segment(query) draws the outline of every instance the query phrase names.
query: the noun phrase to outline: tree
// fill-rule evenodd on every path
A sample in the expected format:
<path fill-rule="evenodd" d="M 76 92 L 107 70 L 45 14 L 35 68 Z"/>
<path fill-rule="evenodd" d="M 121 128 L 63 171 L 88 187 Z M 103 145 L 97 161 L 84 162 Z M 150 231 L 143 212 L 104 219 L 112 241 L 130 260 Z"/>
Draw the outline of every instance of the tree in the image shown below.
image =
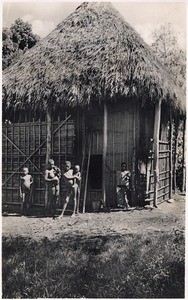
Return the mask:
<path fill-rule="evenodd" d="M 173 31 L 170 23 L 163 25 L 158 29 L 154 31 L 152 35 L 154 40 L 151 46 L 161 62 L 164 66 L 174 78 L 177 85 L 182 91 L 185 95 L 186 85 L 185 87 L 186 77 L 186 58 L 185 51 L 178 46 L 177 37 Z M 185 187 L 184 177 L 185 179 L 185 155 L 184 151 L 185 145 L 185 119 L 180 120 L 179 116 L 174 117 L 173 132 L 173 187 L 176 192 L 176 184 L 181 191 L 184 185 Z"/>
<path fill-rule="evenodd" d="M 38 42 L 40 38 L 32 32 L 32 25 L 27 22 L 22 21 L 20 18 L 13 23 L 9 29 L 7 28 L 3 28 L 2 37 L 2 43 L 3 69 L 4 69 L 13 63 L 26 51 L 32 47 Z"/>
<path fill-rule="evenodd" d="M 185 52 L 184 50 L 179 48 L 176 34 L 174 32 L 170 23 L 162 25 L 161 25 L 159 29 L 154 31 L 152 35 L 154 41 L 151 46 L 157 56 L 164 66 L 173 76 L 177 85 L 185 92 L 185 87 L 186 65 L 186 57 Z"/>

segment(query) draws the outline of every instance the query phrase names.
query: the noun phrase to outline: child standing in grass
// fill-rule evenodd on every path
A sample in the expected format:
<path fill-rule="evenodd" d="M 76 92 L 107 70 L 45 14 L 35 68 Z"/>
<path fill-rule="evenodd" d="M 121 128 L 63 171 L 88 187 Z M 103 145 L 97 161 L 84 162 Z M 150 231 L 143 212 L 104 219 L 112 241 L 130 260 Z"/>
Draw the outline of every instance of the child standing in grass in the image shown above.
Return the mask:
<path fill-rule="evenodd" d="M 20 197 L 22 198 L 21 211 L 21 215 L 23 215 L 25 213 L 27 216 L 29 209 L 31 194 L 31 187 L 33 183 L 33 181 L 32 177 L 29 173 L 29 169 L 26 167 L 24 167 L 23 170 L 23 176 L 20 177 L 21 182 L 20 185 Z"/>
<path fill-rule="evenodd" d="M 130 185 L 130 172 L 131 171 L 127 170 L 127 166 L 125 162 L 122 162 L 121 165 L 121 171 L 117 171 L 116 175 L 116 179 L 117 185 L 116 183 L 117 201 L 118 207 L 129 209 L 128 199 L 127 196 Z"/>

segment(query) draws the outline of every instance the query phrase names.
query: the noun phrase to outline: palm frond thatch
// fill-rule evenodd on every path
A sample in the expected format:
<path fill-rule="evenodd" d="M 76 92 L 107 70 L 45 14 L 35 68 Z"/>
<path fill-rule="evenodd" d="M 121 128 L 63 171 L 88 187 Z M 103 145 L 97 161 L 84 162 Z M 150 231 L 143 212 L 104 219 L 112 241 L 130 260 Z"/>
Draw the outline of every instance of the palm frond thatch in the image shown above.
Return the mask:
<path fill-rule="evenodd" d="M 170 103 L 174 107 L 178 109 L 183 109 L 182 101 L 179 97 L 174 84 L 173 80 L 160 64 L 151 49 L 135 31 L 121 16 L 110 3 L 98 2 L 91 2 L 89 3 L 83 3 L 68 17 L 61 23 L 47 37 L 43 39 L 34 47 L 25 53 L 22 60 L 5 70 L 3 77 L 3 95 L 6 107 L 15 105 L 22 108 L 27 105 L 30 107 L 44 110 L 51 101 L 55 105 L 80 106 L 88 105 L 92 101 L 102 101 L 105 99 L 112 101 L 119 96 L 126 98 L 134 96 L 145 101 L 156 101 L 161 97 Z"/>

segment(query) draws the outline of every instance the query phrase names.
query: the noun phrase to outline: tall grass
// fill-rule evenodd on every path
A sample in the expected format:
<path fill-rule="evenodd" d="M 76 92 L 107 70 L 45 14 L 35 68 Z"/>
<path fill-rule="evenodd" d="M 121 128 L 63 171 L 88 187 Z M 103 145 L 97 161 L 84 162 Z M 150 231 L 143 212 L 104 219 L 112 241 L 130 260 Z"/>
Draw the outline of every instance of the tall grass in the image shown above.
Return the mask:
<path fill-rule="evenodd" d="M 67 298 L 65 297 L 78 298 L 82 297 L 91 298 L 184 298 L 184 237 L 181 232 L 174 233 L 155 233 L 144 235 L 100 236 L 92 238 L 84 237 L 63 237 L 58 240 L 52 240 L 44 239 L 37 242 L 27 238 L 3 238 L 3 298 L 52 298 Z"/>

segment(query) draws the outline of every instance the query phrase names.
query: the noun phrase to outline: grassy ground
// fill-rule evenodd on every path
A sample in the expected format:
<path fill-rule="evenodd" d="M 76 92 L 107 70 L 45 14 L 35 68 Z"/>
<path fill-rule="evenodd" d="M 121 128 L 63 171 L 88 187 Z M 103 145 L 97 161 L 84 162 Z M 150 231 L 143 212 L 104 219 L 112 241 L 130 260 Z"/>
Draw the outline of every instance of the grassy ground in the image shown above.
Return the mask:
<path fill-rule="evenodd" d="M 61 222 L 49 218 L 43 219 L 20 217 L 5 217 L 3 223 L 3 298 L 78 298 L 82 297 L 91 298 L 184 298 L 184 204 L 184 200 L 180 199 L 170 204 L 165 203 L 157 210 L 136 210 L 132 212 L 121 212 L 106 214 L 81 215 L 73 220 L 66 216 Z"/>
<path fill-rule="evenodd" d="M 18 238 L 4 238 L 3 241 L 3 298 L 36 298 L 40 297 L 55 298 L 75 297 L 98 298 L 165 298 L 184 298 L 184 238 L 181 232 L 172 232 L 174 233 L 162 235 L 158 233 L 145 235 L 140 234 L 134 235 L 133 234 L 122 236 L 101 236 L 90 238 L 66 238 L 56 241 L 44 239 L 39 242 L 20 237 Z"/>

